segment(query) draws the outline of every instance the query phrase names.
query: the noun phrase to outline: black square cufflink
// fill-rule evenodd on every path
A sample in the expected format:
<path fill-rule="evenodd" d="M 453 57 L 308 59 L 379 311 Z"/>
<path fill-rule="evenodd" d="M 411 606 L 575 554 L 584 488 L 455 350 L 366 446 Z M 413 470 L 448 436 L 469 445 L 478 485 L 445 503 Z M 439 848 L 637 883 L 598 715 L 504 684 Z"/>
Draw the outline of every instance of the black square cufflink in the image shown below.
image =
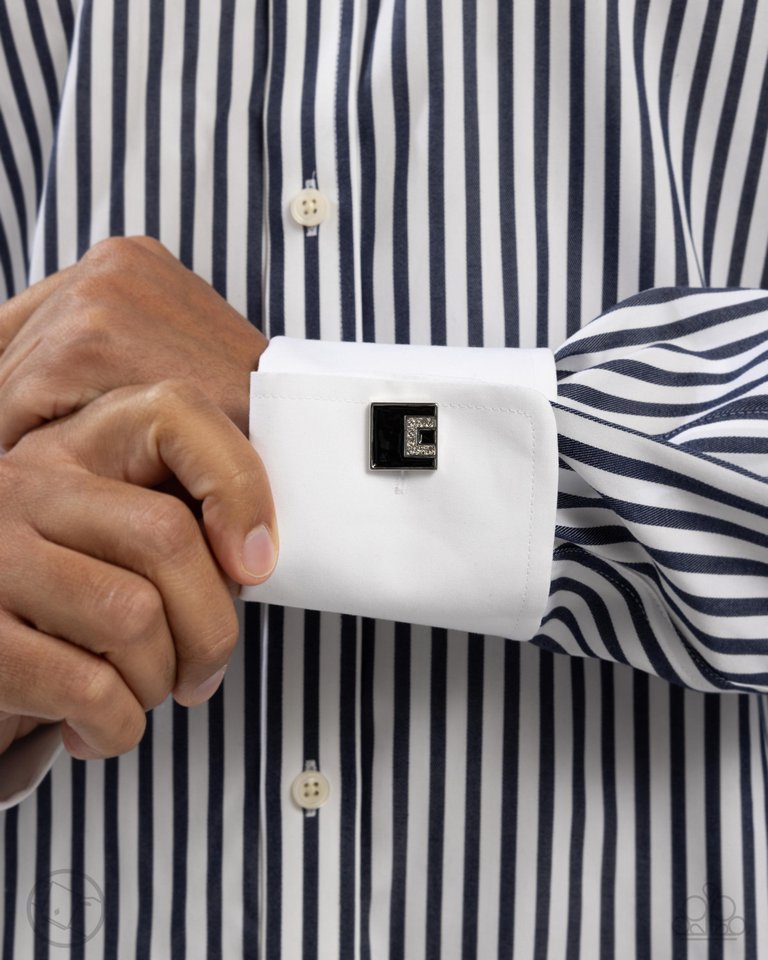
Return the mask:
<path fill-rule="evenodd" d="M 438 421 L 436 404 L 398 404 L 372 403 L 370 409 L 370 469 L 375 470 L 437 470 Z"/>

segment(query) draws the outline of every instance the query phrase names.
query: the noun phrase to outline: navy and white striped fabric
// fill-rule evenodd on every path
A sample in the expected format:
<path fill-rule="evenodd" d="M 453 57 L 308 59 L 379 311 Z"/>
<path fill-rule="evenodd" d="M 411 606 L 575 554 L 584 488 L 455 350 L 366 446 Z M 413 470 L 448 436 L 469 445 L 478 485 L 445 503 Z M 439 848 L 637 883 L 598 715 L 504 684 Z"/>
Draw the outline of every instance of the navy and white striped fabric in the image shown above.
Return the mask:
<path fill-rule="evenodd" d="M 561 478 L 551 598 L 540 632 L 529 644 L 274 607 L 243 609 L 243 635 L 222 688 L 207 706 L 189 711 L 168 701 L 151 713 L 145 738 L 128 756 L 87 764 L 62 755 L 33 797 L 1 815 L 1 960 L 53 957 L 476 958 L 759 958 L 768 955 L 768 390 L 768 165 L 768 1 L 758 0 L 642 0 L 585 4 L 576 0 L 221 0 L 0 0 L 0 298 L 71 262 L 103 236 L 154 234 L 266 333 L 329 339 L 551 347 L 558 357 Z M 289 200 L 310 180 L 331 199 L 332 216 L 310 237 L 288 215 Z M 331 782 L 331 801 L 307 818 L 290 801 L 290 784 L 310 760 Z M 51 914 L 64 886 L 71 891 L 71 919 L 36 936 L 29 916 Z"/>

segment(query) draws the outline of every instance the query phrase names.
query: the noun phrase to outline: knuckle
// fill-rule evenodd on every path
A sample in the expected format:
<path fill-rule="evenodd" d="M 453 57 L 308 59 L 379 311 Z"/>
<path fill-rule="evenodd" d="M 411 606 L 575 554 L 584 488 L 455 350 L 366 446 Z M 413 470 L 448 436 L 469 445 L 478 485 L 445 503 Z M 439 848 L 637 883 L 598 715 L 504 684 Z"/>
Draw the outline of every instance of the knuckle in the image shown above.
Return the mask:
<path fill-rule="evenodd" d="M 99 756 L 110 757 L 128 753 L 137 747 L 143 737 L 146 727 L 146 716 L 143 710 L 137 708 L 120 712 L 107 726 L 100 730 L 100 741 Z"/>
<path fill-rule="evenodd" d="M 176 410 L 180 407 L 195 406 L 206 403 L 205 395 L 199 387 L 190 380 L 178 379 L 167 379 L 159 381 L 146 388 L 145 401 L 151 408 L 157 411 Z"/>
<path fill-rule="evenodd" d="M 179 500 L 169 495 L 157 494 L 152 504 L 144 508 L 142 515 L 139 520 L 139 526 L 145 529 L 153 553 L 156 558 L 178 558 L 199 542 L 200 533 L 197 522 L 189 509 Z"/>
<path fill-rule="evenodd" d="M 124 263 L 126 257 L 130 256 L 135 246 L 123 237 L 108 237 L 98 241 L 89 248 L 81 259 L 82 263 L 91 267 L 104 267 L 113 268 L 120 263 Z"/>
<path fill-rule="evenodd" d="M 138 248 L 157 253 L 169 253 L 167 247 L 155 237 L 144 235 L 133 235 L 123 239 L 127 242 Z"/>
<path fill-rule="evenodd" d="M 114 699 L 116 676 L 114 670 L 106 661 L 96 657 L 87 657 L 70 675 L 67 692 L 69 700 L 81 711 L 88 713 L 101 712 Z"/>
<path fill-rule="evenodd" d="M 146 728 L 146 717 L 143 711 L 133 709 L 120 718 L 120 722 L 115 724 L 112 733 L 113 740 L 112 747 L 114 755 L 127 753 L 136 748 L 142 739 Z"/>
<path fill-rule="evenodd" d="M 239 636 L 239 623 L 233 606 L 225 613 L 216 615 L 215 620 L 207 632 L 202 635 L 200 647 L 192 659 L 195 666 L 200 668 L 201 672 L 207 672 L 212 673 L 222 665 L 228 662 L 234 652 Z"/>
<path fill-rule="evenodd" d="M 163 622 L 164 610 L 162 599 L 156 589 L 146 581 L 139 580 L 131 590 L 113 589 L 105 595 L 102 613 L 107 623 L 114 624 L 116 630 L 125 641 L 135 641 L 155 634 Z"/>

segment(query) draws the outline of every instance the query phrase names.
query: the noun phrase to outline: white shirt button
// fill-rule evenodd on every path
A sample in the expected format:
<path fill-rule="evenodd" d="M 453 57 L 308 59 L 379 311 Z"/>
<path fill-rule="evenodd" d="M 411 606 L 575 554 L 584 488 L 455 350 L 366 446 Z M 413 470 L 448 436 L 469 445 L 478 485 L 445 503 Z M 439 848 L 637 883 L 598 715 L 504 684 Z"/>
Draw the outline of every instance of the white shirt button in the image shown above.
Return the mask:
<path fill-rule="evenodd" d="M 290 209 L 293 219 L 302 226 L 307 227 L 317 226 L 326 219 L 328 212 L 328 201 L 324 194 L 315 188 L 306 188 L 297 194 L 291 202 Z"/>
<path fill-rule="evenodd" d="M 316 770 L 304 770 L 294 779 L 291 789 L 291 794 L 295 803 L 303 810 L 316 810 L 326 803 L 330 794 L 330 784 L 326 777 L 320 772 Z"/>

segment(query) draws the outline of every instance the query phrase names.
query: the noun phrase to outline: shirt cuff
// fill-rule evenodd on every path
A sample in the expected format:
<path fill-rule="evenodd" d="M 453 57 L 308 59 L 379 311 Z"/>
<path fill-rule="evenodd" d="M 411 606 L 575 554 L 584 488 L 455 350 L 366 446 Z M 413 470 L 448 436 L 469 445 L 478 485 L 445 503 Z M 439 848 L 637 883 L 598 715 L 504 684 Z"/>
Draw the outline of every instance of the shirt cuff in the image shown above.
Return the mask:
<path fill-rule="evenodd" d="M 60 730 L 60 723 L 41 725 L 24 737 L 15 741 L 0 756 L 0 811 L 4 811 L 18 804 L 35 791 L 51 768 L 64 748 Z"/>
<path fill-rule="evenodd" d="M 558 477 L 557 434 L 551 404 L 557 388 L 553 353 L 547 349 L 463 348 L 296 340 L 280 337 L 272 339 L 251 379 L 250 436 L 268 471 L 275 501 L 280 547 L 278 565 L 266 583 L 241 590 L 243 599 L 524 639 L 535 635 L 546 607 L 550 584 Z M 398 434 L 396 455 L 405 466 L 382 470 L 371 468 L 372 404 L 387 404 L 395 423 L 414 405 L 420 414 L 435 407 L 436 435 L 416 419 L 410 457 L 403 458 L 406 426 Z M 408 469 L 433 444 L 437 469 Z"/>

